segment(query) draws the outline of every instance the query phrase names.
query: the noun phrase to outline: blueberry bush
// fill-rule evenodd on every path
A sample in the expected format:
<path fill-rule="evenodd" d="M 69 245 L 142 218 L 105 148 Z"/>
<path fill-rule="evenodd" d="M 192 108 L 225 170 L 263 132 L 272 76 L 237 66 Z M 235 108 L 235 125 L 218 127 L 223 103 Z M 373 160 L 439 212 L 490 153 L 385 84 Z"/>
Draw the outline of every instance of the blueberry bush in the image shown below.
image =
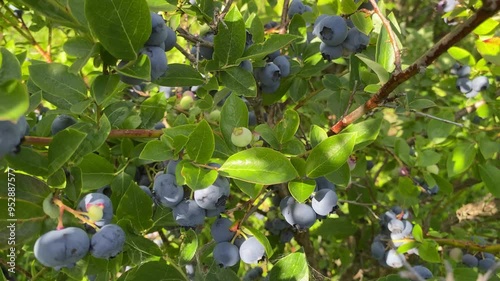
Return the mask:
<path fill-rule="evenodd" d="M 500 0 L 408 0 L 404 1 L 346 0 L 43 0 L 0 0 L 0 250 L 0 280 L 139 280 L 486 280 L 498 280 L 500 241 L 500 17 Z"/>

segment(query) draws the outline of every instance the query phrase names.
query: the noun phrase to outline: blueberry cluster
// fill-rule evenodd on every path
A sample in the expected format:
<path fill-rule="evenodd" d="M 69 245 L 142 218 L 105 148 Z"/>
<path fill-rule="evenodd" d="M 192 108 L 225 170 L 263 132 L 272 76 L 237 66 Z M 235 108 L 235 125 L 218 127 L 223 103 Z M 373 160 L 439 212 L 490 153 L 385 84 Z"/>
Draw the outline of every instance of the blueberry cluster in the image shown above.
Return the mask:
<path fill-rule="evenodd" d="M 405 255 L 397 253 L 398 248 L 407 242 L 408 237 L 408 241 L 413 238 L 412 234 L 413 224 L 407 220 L 409 216 L 409 212 L 397 206 L 395 206 L 384 214 L 380 222 L 382 230 L 381 234 L 377 235 L 371 245 L 371 255 L 383 265 L 395 268 L 401 268 L 405 259 Z M 418 254 L 418 248 L 413 248 L 407 251 L 408 254 Z"/>
<path fill-rule="evenodd" d="M 175 171 L 178 161 L 169 161 L 166 169 L 166 173 L 160 172 L 155 176 L 152 195 L 156 204 L 166 207 L 171 208 L 174 219 L 180 226 L 189 227 L 196 227 L 204 224 L 205 217 L 215 217 L 220 215 L 225 209 L 225 205 L 230 192 L 230 186 L 227 178 L 219 176 L 213 184 L 204 189 L 194 190 L 194 199 L 185 199 L 183 186 L 178 185 L 176 181 Z M 151 194 L 150 190 L 144 186 L 143 189 L 149 194 Z"/>
<path fill-rule="evenodd" d="M 304 230 L 310 228 L 315 222 L 317 218 L 322 219 L 337 209 L 338 197 L 336 193 L 334 184 L 329 181 L 324 177 L 316 178 L 316 190 L 311 196 L 311 202 L 303 203 L 299 203 L 292 196 L 287 196 L 282 199 L 280 203 L 280 210 L 287 223 L 297 230 Z"/>
<path fill-rule="evenodd" d="M 34 252 L 36 259 L 45 266 L 52 267 L 58 270 L 64 267 L 72 267 L 89 253 L 96 258 L 108 259 L 116 256 L 122 251 L 125 243 L 125 233 L 121 227 L 115 224 L 111 224 L 113 213 L 113 209 L 111 201 L 108 197 L 101 193 L 89 193 L 78 203 L 78 209 L 91 221 L 100 228 L 94 231 L 93 227 L 91 232 L 97 231 L 89 238 L 87 233 L 83 229 L 75 227 L 69 227 L 61 229 L 49 231 L 38 238 L 35 243 Z"/>
<path fill-rule="evenodd" d="M 236 233 L 232 230 L 233 223 L 229 218 L 218 217 L 211 226 L 211 234 L 216 243 L 213 254 L 215 261 L 222 267 L 229 267 L 237 264 L 240 260 L 248 264 L 253 264 L 264 259 L 265 255 L 265 247 L 254 237 L 249 237 L 246 239 L 240 236 L 235 238 Z"/>
<path fill-rule="evenodd" d="M 139 55 L 145 54 L 149 57 L 151 65 L 151 81 L 153 81 L 164 75 L 168 68 L 168 61 L 165 52 L 170 50 L 176 45 L 176 32 L 166 25 L 164 19 L 158 14 L 151 12 L 152 28 L 152 32 L 145 44 L 143 48 L 139 51 Z M 140 79 L 127 76 L 120 74 L 120 78 L 122 82 L 133 85 L 138 85 L 145 81 Z M 129 62 L 121 60 L 117 68 L 122 68 L 127 66 Z"/>
<path fill-rule="evenodd" d="M 470 77 L 471 70 L 470 66 L 462 65 L 456 63 L 451 69 L 450 73 L 458 76 L 456 82 L 456 86 L 458 90 L 464 94 L 468 98 L 472 98 L 478 95 L 482 91 L 486 90 L 488 88 L 489 84 L 488 78 L 485 76 L 478 76 L 471 80 L 470 81 Z"/>
<path fill-rule="evenodd" d="M 494 255 L 489 253 L 484 252 L 480 252 L 475 255 L 470 254 L 468 253 L 463 255 L 462 258 L 462 263 L 467 266 L 470 267 L 478 267 L 479 270 L 483 271 L 487 271 L 491 268 L 496 264 L 496 259 Z"/>
<path fill-rule="evenodd" d="M 278 218 L 273 218 L 275 219 L 267 220 L 265 224 L 265 228 L 273 235 L 279 236 L 280 240 L 281 243 L 285 243 L 290 242 L 293 237 L 294 237 L 294 233 L 292 227 L 285 220 Z"/>
<path fill-rule="evenodd" d="M 0 158 L 10 153 L 14 153 L 19 151 L 21 143 L 25 135 L 29 135 L 29 126 L 24 116 L 23 116 L 14 123 L 10 121 L 0 121 Z"/>
<path fill-rule="evenodd" d="M 279 50 L 267 56 L 267 62 L 264 67 L 258 68 L 254 71 L 254 75 L 257 81 L 259 81 L 261 91 L 264 93 L 273 93 L 279 88 L 281 79 L 290 75 L 291 69 L 290 63 L 287 56 L 280 55 Z"/>
<path fill-rule="evenodd" d="M 288 16 L 291 20 L 295 14 L 302 14 L 306 12 L 312 12 L 312 8 L 310 6 L 306 5 L 303 4 L 301 0 L 292 0 L 294 1 L 290 2 L 288 10 Z"/>
<path fill-rule="evenodd" d="M 316 20 L 314 24 L 313 35 L 317 37 L 322 41 L 320 45 L 320 51 L 324 59 L 330 61 L 341 57 L 345 51 L 349 53 L 358 53 L 365 49 L 369 43 L 369 36 L 363 33 L 350 23 L 350 21 L 339 16 L 331 15 L 320 15 Z"/>

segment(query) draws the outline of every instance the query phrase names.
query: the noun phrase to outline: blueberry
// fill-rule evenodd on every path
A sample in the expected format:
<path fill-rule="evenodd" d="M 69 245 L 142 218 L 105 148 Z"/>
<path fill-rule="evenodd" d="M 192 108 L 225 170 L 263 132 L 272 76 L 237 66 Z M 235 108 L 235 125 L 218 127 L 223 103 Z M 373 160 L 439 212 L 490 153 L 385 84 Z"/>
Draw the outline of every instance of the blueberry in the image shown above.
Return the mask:
<path fill-rule="evenodd" d="M 154 194 L 156 201 L 163 206 L 172 208 L 181 202 L 184 196 L 184 191 L 182 187 L 177 185 L 175 175 L 167 173 L 168 174 L 162 174 L 155 177 L 153 186 Z"/>
<path fill-rule="evenodd" d="M 403 259 L 405 259 L 406 258 L 402 255 L 397 253 L 396 250 L 392 249 L 391 249 L 386 253 L 385 258 L 386 264 L 391 267 L 395 268 L 399 268 L 403 266 Z"/>
<path fill-rule="evenodd" d="M 168 35 L 166 39 L 164 41 L 164 46 L 163 46 L 165 51 L 169 51 L 169 50 L 173 49 L 177 41 L 177 39 L 175 31 L 169 27 L 166 27 L 166 28 Z"/>
<path fill-rule="evenodd" d="M 342 17 L 338 16 L 326 16 L 314 27 L 313 34 L 318 37 L 327 45 L 332 46 L 336 46 L 341 45 L 346 38 L 347 37 L 348 29 L 347 25 L 345 21 Z"/>
<path fill-rule="evenodd" d="M 290 73 L 291 70 L 290 63 L 287 57 L 281 55 L 274 58 L 273 63 L 278 66 L 278 67 L 280 70 L 281 77 L 287 77 Z"/>
<path fill-rule="evenodd" d="M 194 193 L 194 200 L 201 208 L 211 210 L 216 209 L 221 206 L 224 206 L 228 197 L 230 193 L 230 189 L 229 182 L 226 178 L 218 177 L 214 183 L 208 187 L 203 189 L 195 190 Z"/>
<path fill-rule="evenodd" d="M 472 90 L 478 92 L 486 90 L 488 88 L 489 84 L 488 78 L 484 76 L 478 76 L 472 80 L 472 85 L 471 83 Z"/>
<path fill-rule="evenodd" d="M 324 216 L 326 216 L 334 211 L 334 209 L 337 205 L 338 199 L 337 195 L 334 190 L 326 189 L 322 189 L 315 193 L 315 194 L 312 200 L 312 207 L 315 212 L 319 215 Z"/>
<path fill-rule="evenodd" d="M 219 218 L 214 221 L 214 222 L 211 227 L 211 234 L 213 238 L 217 243 L 224 242 L 229 242 L 234 237 L 235 233 L 235 232 L 231 231 L 230 228 L 232 226 L 233 222 L 227 218 Z"/>
<path fill-rule="evenodd" d="M 214 50 L 212 47 L 200 46 L 199 51 L 200 51 L 200 55 L 202 58 L 209 59 L 209 60 L 212 59 Z M 213 42 L 214 40 L 214 34 L 212 33 L 206 33 L 202 38 L 203 40 L 214 43 Z"/>
<path fill-rule="evenodd" d="M 44 234 L 37 239 L 34 246 L 34 255 L 39 262 L 45 266 L 52 267 L 59 269 L 63 267 L 73 267 L 77 261 L 81 260 L 88 253 L 90 246 L 90 240 L 84 230 L 74 227 L 68 227 L 63 229 L 50 231 Z"/>
<path fill-rule="evenodd" d="M 462 263 L 469 267 L 477 267 L 478 265 L 478 259 L 474 256 L 470 254 L 464 254 L 462 257 Z"/>
<path fill-rule="evenodd" d="M 280 69 L 277 65 L 272 62 L 268 62 L 264 67 L 259 69 L 257 77 L 261 84 L 269 86 L 274 84 L 279 81 L 281 77 L 281 73 Z"/>
<path fill-rule="evenodd" d="M 238 248 L 238 247 L 228 242 L 222 242 L 220 243 L 219 243 L 215 246 L 213 254 L 214 258 L 221 267 L 229 267 L 234 265 L 238 263 L 240 259 Z"/>
<path fill-rule="evenodd" d="M 91 245 L 90 252 L 94 257 L 99 258 L 108 259 L 114 257 L 120 253 L 123 249 L 125 242 L 125 233 L 121 227 L 117 225 L 113 224 L 108 224 L 101 228 L 97 233 L 92 236 L 91 241 Z"/>
<path fill-rule="evenodd" d="M 371 245 L 371 256 L 378 260 L 383 258 L 385 253 L 385 247 L 383 243 L 379 241 L 374 241 Z"/>
<path fill-rule="evenodd" d="M 149 57 L 151 65 L 151 81 L 157 80 L 160 76 L 164 75 L 168 68 L 168 64 L 166 55 L 164 50 L 160 47 L 151 47 L 147 46 L 143 48 L 142 48 L 139 53 L 141 54 L 145 54 Z"/>
<path fill-rule="evenodd" d="M 253 67 L 251 62 L 249 61 L 251 60 L 243 60 L 239 65 L 239 67 L 252 73 L 253 71 Z"/>
<path fill-rule="evenodd" d="M 288 9 L 288 16 L 290 19 L 296 14 L 301 14 L 305 12 L 306 10 L 305 6 L 302 2 L 301 0 L 294 0 L 290 2 Z"/>
<path fill-rule="evenodd" d="M 269 94 L 276 92 L 279 89 L 280 85 L 280 81 L 277 81 L 270 85 L 266 85 L 262 84 L 260 87 L 262 93 Z"/>
<path fill-rule="evenodd" d="M 199 207 L 194 200 L 186 200 L 182 201 L 173 208 L 173 215 L 174 219 L 179 225 L 189 227 L 193 227 L 204 224 L 205 210 Z"/>
<path fill-rule="evenodd" d="M 320 45 L 320 51 L 324 60 L 331 61 L 341 57 L 343 52 L 343 50 L 342 45 L 334 46 L 332 46 L 325 44 L 323 41 Z"/>
<path fill-rule="evenodd" d="M 316 185 L 315 191 L 318 191 L 323 189 L 327 189 L 335 191 L 336 188 L 334 184 L 324 177 L 319 177 L 315 179 Z"/>
<path fill-rule="evenodd" d="M 25 117 L 23 116 L 15 123 L 8 121 L 0 121 L 0 158 L 9 153 L 17 152 L 22 139 L 26 133 L 27 128 L 29 128 L 26 121 Z"/>
<path fill-rule="evenodd" d="M 145 45 L 150 46 L 158 46 L 158 47 L 166 40 L 168 36 L 168 32 L 167 27 L 163 18 L 159 15 L 155 13 L 151 12 L 150 11 L 151 16 L 152 26 L 152 32 L 150 36 L 146 42 Z"/>
<path fill-rule="evenodd" d="M 93 222 L 98 226 L 101 227 L 105 225 L 110 224 L 113 217 L 113 206 L 110 198 L 105 195 L 101 193 L 89 193 L 83 197 L 80 201 L 77 208 L 83 212 L 88 212 L 92 208 L 98 207 L 98 208 L 102 209 L 102 218 Z"/>
<path fill-rule="evenodd" d="M 239 249 L 239 251 L 240 257 L 242 261 L 248 264 L 251 264 L 256 263 L 264 258 L 265 254 L 265 249 L 263 245 L 254 237 L 250 237 L 242 243 Z"/>
<path fill-rule="evenodd" d="M 263 269 L 260 267 L 255 267 L 253 268 L 252 268 L 248 271 L 246 273 L 243 278 L 243 281 L 246 281 L 259 280 L 263 273 Z"/>
<path fill-rule="evenodd" d="M 343 48 L 347 49 L 349 51 L 354 53 L 358 53 L 362 51 L 366 48 L 369 43 L 369 37 L 354 27 L 349 30 L 347 36 L 345 40 L 342 44 Z"/>
<path fill-rule="evenodd" d="M 77 123 L 77 120 L 71 116 L 63 114 L 58 116 L 57 116 L 52 123 L 51 128 L 51 134 L 54 135 L 72 125 Z"/>
<path fill-rule="evenodd" d="M 419 265 L 415 266 L 413 266 L 413 270 L 421 277 L 425 279 L 429 279 L 433 277 L 433 275 L 431 271 L 427 268 L 423 266 Z"/>
<path fill-rule="evenodd" d="M 491 259 L 483 259 L 478 261 L 478 268 L 482 271 L 487 271 L 492 268 L 495 264 L 495 260 Z"/>

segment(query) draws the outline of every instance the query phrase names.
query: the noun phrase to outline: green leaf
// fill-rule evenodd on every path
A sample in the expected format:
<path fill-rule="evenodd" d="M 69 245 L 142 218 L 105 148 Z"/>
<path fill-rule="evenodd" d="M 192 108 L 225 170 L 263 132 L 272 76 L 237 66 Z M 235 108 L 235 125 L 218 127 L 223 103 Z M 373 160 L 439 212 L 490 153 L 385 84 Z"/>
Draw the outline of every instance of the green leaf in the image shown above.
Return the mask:
<path fill-rule="evenodd" d="M 241 14 L 235 4 L 224 17 L 224 24 L 218 25 L 218 30 L 217 34 L 214 38 L 214 52 L 213 56 L 215 61 L 218 61 L 219 66 L 222 66 L 234 64 L 237 59 L 241 57 L 244 51 L 246 39 L 245 24 Z"/>
<path fill-rule="evenodd" d="M 395 51 L 392 45 L 388 43 L 390 39 L 386 28 L 381 28 L 379 35 L 377 39 L 376 52 L 375 56 L 376 58 L 376 62 L 382 66 L 389 73 L 395 70 Z"/>
<path fill-rule="evenodd" d="M 335 75 L 331 74 L 327 74 L 323 76 L 322 81 L 323 84 L 325 88 L 333 91 L 337 91 L 341 89 L 342 89 L 342 83 L 339 78 Z"/>
<path fill-rule="evenodd" d="M 408 107 L 411 109 L 419 110 L 433 107 L 437 106 L 432 100 L 426 99 L 416 99 L 409 103 Z"/>
<path fill-rule="evenodd" d="M 311 146 L 314 147 L 316 146 L 324 140 L 328 138 L 328 136 L 325 130 L 322 128 L 316 125 L 313 125 L 310 132 L 310 136 Z"/>
<path fill-rule="evenodd" d="M 119 204 L 116 209 L 116 214 L 118 218 L 124 219 L 128 219 L 131 221 L 132 225 L 137 232 L 142 232 L 147 230 L 154 224 L 151 218 L 153 214 L 151 199 L 148 194 L 147 194 L 136 185 L 135 183 L 131 182 L 127 189 L 125 193 L 121 198 Z"/>
<path fill-rule="evenodd" d="M 324 176 L 328 179 L 328 180 L 337 185 L 346 186 L 348 185 L 351 180 L 351 172 L 348 164 L 346 161 L 346 163 L 336 170 Z"/>
<path fill-rule="evenodd" d="M 195 86 L 202 85 L 205 81 L 205 80 L 198 71 L 189 65 L 172 63 L 173 64 L 168 64 L 168 68 L 165 74 L 155 81 L 154 82 L 159 85 L 172 87 L 177 86 Z"/>
<path fill-rule="evenodd" d="M 47 182 L 48 185 L 52 188 L 60 189 L 64 189 L 66 186 L 66 181 L 67 179 L 65 171 L 61 168 L 54 173 L 48 177 Z"/>
<path fill-rule="evenodd" d="M 354 0 L 340 0 L 341 4 L 340 6 L 342 15 L 343 14 L 351 14 L 357 11 L 357 7 L 358 8 Z"/>
<path fill-rule="evenodd" d="M 500 169 L 499 169 L 493 165 L 490 165 L 483 164 L 479 165 L 479 173 L 483 181 L 487 188 L 496 198 L 500 198 L 500 184 L 499 186 L 500 178 Z"/>
<path fill-rule="evenodd" d="M 12 80 L 21 80 L 22 76 L 20 63 L 14 54 L 10 53 L 6 48 L 0 48 L 0 85 Z"/>
<path fill-rule="evenodd" d="M 189 137 L 188 143 L 186 145 L 186 151 L 190 158 L 196 162 L 202 164 L 206 164 L 211 158 L 215 148 L 215 141 L 214 136 L 212 130 L 210 126 L 206 120 L 202 120 L 196 127 Z"/>
<path fill-rule="evenodd" d="M 430 140 L 431 138 L 433 142 L 438 143 L 443 142 L 454 130 L 455 126 L 451 124 L 440 121 L 441 120 L 431 119 L 427 124 L 427 133 Z M 437 117 L 448 120 L 454 121 L 454 114 L 447 111 L 436 114 Z"/>
<path fill-rule="evenodd" d="M 263 186 L 264 185 L 251 183 L 235 179 L 233 179 L 234 183 L 238 186 L 238 188 L 253 199 L 256 199 L 263 187 Z"/>
<path fill-rule="evenodd" d="M 417 242 L 413 241 L 409 241 L 411 242 L 406 242 L 402 245 L 397 248 L 397 252 L 401 254 L 403 254 L 412 249 L 416 247 L 417 246 Z"/>
<path fill-rule="evenodd" d="M 245 232 L 250 232 L 251 235 L 255 236 L 256 239 L 264 246 L 266 253 L 266 255 L 268 259 L 271 258 L 274 252 L 272 247 L 269 241 L 265 235 L 261 230 L 256 229 L 249 226 L 245 226 L 243 227 Z"/>
<path fill-rule="evenodd" d="M 238 66 L 234 66 L 226 69 L 220 73 L 221 84 L 224 85 L 233 91 L 238 95 L 241 95 L 247 97 L 255 97 L 257 94 L 257 89 L 256 82 L 252 73 Z"/>
<path fill-rule="evenodd" d="M 222 134 L 225 140 L 229 147 L 234 147 L 231 141 L 231 136 L 234 128 L 239 127 L 248 127 L 248 109 L 246 105 L 237 95 L 233 93 L 226 100 L 223 106 L 221 111 L 221 115 L 220 126 Z"/>
<path fill-rule="evenodd" d="M 87 0 L 85 3 L 85 15 L 92 31 L 107 51 L 116 58 L 127 60 L 133 60 L 137 58 L 137 52 L 149 38 L 152 29 L 151 17 L 146 0 L 109 0 L 105 1 L 97 0 Z"/>
<path fill-rule="evenodd" d="M 118 278 L 118 281 L 130 281 L 153 280 L 186 280 L 184 274 L 180 272 L 177 268 L 172 265 L 168 265 L 165 261 L 149 261 L 131 269 L 123 274 Z M 138 251 L 142 248 L 137 247 Z"/>
<path fill-rule="evenodd" d="M 432 165 L 437 164 L 441 158 L 441 154 L 436 152 L 433 150 L 428 149 L 428 150 L 419 151 L 417 157 L 416 166 L 422 167 L 426 167 Z"/>
<path fill-rule="evenodd" d="M 82 160 L 78 166 L 82 172 L 82 177 L 83 187 L 82 191 L 87 190 L 94 190 L 102 187 L 108 184 L 110 184 L 115 176 L 114 171 L 114 167 L 111 163 L 101 156 L 92 153 L 85 156 Z"/>
<path fill-rule="evenodd" d="M 357 11 L 348 18 L 350 18 L 357 29 L 367 35 L 370 35 L 370 33 L 373 29 L 374 25 L 372 21 L 371 17 L 367 17 L 365 13 L 360 11 Z"/>
<path fill-rule="evenodd" d="M 496 65 L 500 65 L 500 55 L 499 57 L 500 49 L 500 40 L 498 37 L 494 37 L 487 40 L 481 41 L 482 40 L 477 40 L 476 42 L 476 46 L 477 50 L 485 60 L 492 63 Z"/>
<path fill-rule="evenodd" d="M 419 224 L 415 224 L 412 231 L 412 234 L 414 238 L 417 242 L 422 242 L 423 240 L 423 232 L 421 226 Z"/>
<path fill-rule="evenodd" d="M 180 171 L 181 179 L 185 181 L 181 184 L 186 184 L 193 190 L 203 189 L 213 184 L 217 178 L 218 174 L 216 170 L 199 167 L 192 164 L 188 162 L 182 162 L 177 165 L 181 165 Z M 179 177 L 177 181 L 179 184 Z"/>
<path fill-rule="evenodd" d="M 441 194 L 448 195 L 452 193 L 454 188 L 450 181 L 438 175 L 434 174 L 432 174 L 432 176 L 436 183 L 439 187 L 439 191 Z"/>
<path fill-rule="evenodd" d="M 78 148 L 87 136 L 87 134 L 81 132 L 70 128 L 61 131 L 54 136 L 51 143 L 49 147 L 48 156 L 48 173 L 49 175 L 53 173 L 62 167 L 68 161 Z"/>
<path fill-rule="evenodd" d="M 256 127 L 255 128 L 255 132 L 257 132 L 262 138 L 265 141 L 274 149 L 278 150 L 280 148 L 280 144 L 274 131 L 268 124 L 260 124 Z"/>
<path fill-rule="evenodd" d="M 282 120 L 276 125 L 275 130 L 278 141 L 282 144 L 292 139 L 299 128 L 300 120 L 299 114 L 295 111 L 289 108 L 285 113 Z"/>
<path fill-rule="evenodd" d="M 0 120 L 16 120 L 25 114 L 29 107 L 29 97 L 28 92 L 26 86 L 19 80 L 10 80 L 0 85 L 0 100 L 2 101 L 0 104 Z"/>
<path fill-rule="evenodd" d="M 233 154 L 222 166 L 219 170 L 223 175 L 233 178 L 249 182 L 267 185 L 282 183 L 293 179 L 298 175 L 295 169 L 288 159 L 283 154 L 268 148 L 256 147 Z"/>
<path fill-rule="evenodd" d="M 363 54 L 356 54 L 356 58 L 357 57 L 366 64 L 369 68 L 373 70 L 378 77 L 380 81 L 382 84 L 386 83 L 389 79 L 389 72 L 380 64 L 372 60 L 365 55 Z M 389 46 L 391 45 L 385 44 Z"/>
<path fill-rule="evenodd" d="M 469 51 L 459 47 L 454 46 L 450 48 L 449 48 L 447 52 L 451 56 L 460 63 L 465 65 L 469 65 L 471 66 L 476 64 L 474 57 Z"/>
<path fill-rule="evenodd" d="M 370 119 L 348 126 L 345 130 L 346 133 L 356 133 L 356 138 L 354 150 L 358 150 L 365 147 L 370 144 L 377 139 L 381 126 L 383 118 L 377 118 L 373 119 Z"/>
<path fill-rule="evenodd" d="M 237 60 L 237 63 L 247 59 L 260 59 L 275 51 L 283 48 L 287 46 L 293 42 L 302 38 L 299 36 L 287 34 L 271 34 L 266 41 L 262 43 L 254 44 L 251 46 L 244 52 L 243 57 Z"/>
<path fill-rule="evenodd" d="M 43 15 L 47 17 L 52 21 L 63 25 L 75 28 L 82 29 L 82 27 L 69 12 L 66 7 L 66 6 L 57 1 L 49 0 L 45 1 L 31 0 L 23 0 L 22 2 L 34 10 L 40 15 Z"/>
<path fill-rule="evenodd" d="M 92 84 L 91 89 L 91 93 L 95 100 L 98 105 L 106 105 L 114 96 L 118 92 L 120 79 L 119 75 L 113 74 L 111 75 L 100 75 L 96 77 Z"/>
<path fill-rule="evenodd" d="M 333 136 L 328 138 L 312 149 L 306 161 L 306 169 L 308 177 L 314 178 L 326 175 L 336 170 L 345 164 L 354 147 L 356 135 L 347 133 Z"/>
<path fill-rule="evenodd" d="M 152 140 L 147 143 L 141 152 L 139 156 L 139 158 L 144 160 L 159 161 L 163 161 L 173 159 L 174 157 L 173 151 L 163 142 L 159 140 Z"/>
<path fill-rule="evenodd" d="M 407 140 L 405 140 L 401 138 L 397 138 L 395 139 L 394 150 L 395 154 L 406 164 L 409 165 L 413 162 L 410 159 L 410 148 L 406 141 Z"/>
<path fill-rule="evenodd" d="M 140 116 L 142 120 L 142 127 L 147 128 L 153 128 L 156 123 L 163 118 L 167 107 L 167 102 L 164 93 L 157 93 L 152 95 L 144 101 L 142 103 L 140 107 Z"/>
<path fill-rule="evenodd" d="M 150 59 L 146 54 L 142 54 L 135 60 L 128 62 L 124 66 L 120 67 L 116 67 L 117 72 L 120 74 L 131 77 L 148 81 L 151 81 L 151 63 Z"/>
<path fill-rule="evenodd" d="M 64 65 L 56 63 L 46 64 L 48 63 L 41 63 L 37 64 L 33 64 L 29 66 L 30 77 L 35 84 L 41 89 L 43 90 L 43 98 L 55 105 L 61 109 L 69 109 L 74 105 L 84 101 L 87 97 L 87 87 L 81 76 L 70 73 L 68 67 Z"/>
<path fill-rule="evenodd" d="M 306 200 L 308 199 L 315 189 L 317 183 L 313 180 L 309 180 L 305 179 L 307 180 L 294 180 L 289 182 L 288 184 L 288 188 L 290 192 L 290 193 L 298 202 L 302 203 Z"/>
<path fill-rule="evenodd" d="M 438 245 L 435 241 L 427 239 L 426 238 L 418 248 L 419 252 L 419 256 L 424 260 L 428 262 L 435 263 L 440 263 L 441 261 L 440 256 L 438 252 Z"/>
<path fill-rule="evenodd" d="M 15 242 L 18 248 L 25 244 L 38 238 L 42 233 L 43 227 L 48 217 L 44 212 L 42 207 L 44 199 L 49 195 L 50 190 L 44 182 L 34 177 L 18 173 L 12 170 L 0 173 L 0 184 L 3 188 L 0 188 L 0 203 L 3 208 L 0 208 L 0 239 L 6 242 L 0 243 L 0 249 L 6 249 L 13 246 L 7 242 L 12 240 L 12 232 L 6 227 L 15 223 Z M 15 198 L 15 202 L 11 199 L 8 198 Z M 15 219 L 15 222 L 8 220 Z M 12 195 L 15 188 L 14 197 Z"/>
<path fill-rule="evenodd" d="M 10 168 L 19 171 L 23 171 L 29 174 L 39 176 L 48 176 L 48 159 L 46 155 L 45 156 L 37 152 L 29 147 L 23 147 L 18 153 L 14 155 L 10 154 L 5 155 L 5 158 L 9 164 Z"/>
<path fill-rule="evenodd" d="M 476 152 L 475 144 L 470 142 L 463 142 L 456 144 L 450 156 L 448 156 L 447 162 L 447 166 L 448 176 L 452 177 L 467 171 L 474 161 L 475 160 Z"/>
<path fill-rule="evenodd" d="M 194 257 L 198 248 L 198 243 L 199 245 L 198 238 L 196 233 L 193 229 L 189 229 L 183 233 L 183 237 L 181 237 L 182 245 L 181 243 L 180 252 L 180 257 L 181 261 L 187 262 L 191 261 Z"/>
<path fill-rule="evenodd" d="M 310 276 L 309 275 L 309 270 L 305 254 L 304 253 L 296 252 L 297 253 L 292 253 L 286 256 L 275 264 L 269 274 L 269 279 L 279 281 L 288 281 L 292 280 L 297 281 L 308 281 Z"/>

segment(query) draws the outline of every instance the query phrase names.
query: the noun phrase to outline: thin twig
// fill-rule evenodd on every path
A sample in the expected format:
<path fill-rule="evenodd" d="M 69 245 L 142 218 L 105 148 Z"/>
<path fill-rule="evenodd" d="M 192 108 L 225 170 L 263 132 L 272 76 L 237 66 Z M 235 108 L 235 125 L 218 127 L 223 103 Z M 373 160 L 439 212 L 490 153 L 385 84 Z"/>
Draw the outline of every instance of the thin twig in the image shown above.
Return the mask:
<path fill-rule="evenodd" d="M 446 123 L 454 125 L 460 127 L 464 127 L 464 125 L 460 123 L 459 123 L 449 120 L 437 117 L 436 116 L 421 112 L 418 111 L 414 109 L 411 109 L 409 110 L 417 115 L 429 118 L 440 121 Z"/>
<path fill-rule="evenodd" d="M 177 43 L 175 43 L 174 47 L 178 50 L 192 63 L 196 65 L 197 65 L 197 62 L 196 57 L 195 57 L 184 49 L 184 48 Z"/>
<path fill-rule="evenodd" d="M 199 43 L 201 47 L 202 46 L 214 48 L 214 44 L 213 43 L 202 39 L 197 36 L 191 34 L 187 31 L 182 28 L 183 27 L 179 27 L 175 30 L 178 34 L 180 36 L 191 42 L 196 44 Z"/>
<path fill-rule="evenodd" d="M 428 237 L 438 243 L 440 245 L 446 245 L 451 246 L 477 251 L 492 253 L 499 253 L 500 251 L 500 244 L 486 245 L 482 245 L 475 243 L 471 241 L 467 241 L 452 239 L 444 238 L 440 238 Z"/>
<path fill-rule="evenodd" d="M 288 14 L 289 4 L 290 0 L 283 0 L 283 5 L 281 19 L 279 34 L 285 34 L 287 30 L 288 20 Z"/>
<path fill-rule="evenodd" d="M 312 92 L 305 98 L 298 103 L 294 108 L 294 110 L 297 110 L 303 106 L 311 99 L 321 92 L 324 89 L 322 88 L 320 89 L 318 89 Z"/>
<path fill-rule="evenodd" d="M 438 58 L 452 46 L 464 38 L 483 22 L 497 13 L 500 9 L 500 0 L 485 1 L 482 7 L 466 21 L 457 27 L 445 36 L 415 62 L 403 71 L 393 74 L 385 84 L 381 87 L 377 93 L 373 96 L 363 105 L 354 110 L 350 114 L 339 121 L 331 127 L 329 134 L 331 135 L 340 133 L 345 128 L 360 118 L 366 113 L 379 106 L 392 92 L 396 88 L 403 83 L 419 73 L 422 68 L 425 68 Z"/>
<path fill-rule="evenodd" d="M 380 10 L 377 4 L 376 0 L 369 0 L 373 7 L 373 11 L 380 17 L 384 26 L 387 31 L 391 45 L 394 50 L 395 56 L 395 72 L 398 73 L 402 71 L 401 66 L 401 52 L 400 52 L 398 44 L 397 45 L 396 37 L 393 30 L 392 30 L 390 21 L 386 18 Z"/>
<path fill-rule="evenodd" d="M 354 98 L 355 93 L 356 93 L 358 82 L 356 79 L 354 82 L 354 85 L 347 104 L 346 109 L 341 118 L 341 119 L 348 114 L 349 110 L 352 105 Z"/>

